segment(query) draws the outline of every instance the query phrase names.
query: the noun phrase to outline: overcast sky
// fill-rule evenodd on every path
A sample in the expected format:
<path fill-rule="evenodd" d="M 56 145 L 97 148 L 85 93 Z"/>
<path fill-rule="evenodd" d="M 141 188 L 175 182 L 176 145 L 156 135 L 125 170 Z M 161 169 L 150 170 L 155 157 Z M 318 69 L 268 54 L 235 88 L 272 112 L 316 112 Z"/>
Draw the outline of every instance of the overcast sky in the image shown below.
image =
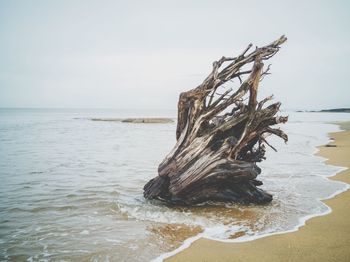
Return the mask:
<path fill-rule="evenodd" d="M 179 92 L 198 86 L 210 71 L 212 62 L 223 55 L 232 56 L 239 54 L 250 42 L 259 46 L 268 44 L 284 33 L 289 40 L 272 60 L 272 75 L 265 78 L 261 86 L 260 96 L 275 95 L 285 109 L 312 109 L 342 107 L 350 107 L 350 89 L 348 80 L 350 71 L 350 1 L 218 1 L 165 1 L 88 1 L 84 0 L 32 1 L 0 0 L 0 107 L 120 108 L 175 109 Z"/>

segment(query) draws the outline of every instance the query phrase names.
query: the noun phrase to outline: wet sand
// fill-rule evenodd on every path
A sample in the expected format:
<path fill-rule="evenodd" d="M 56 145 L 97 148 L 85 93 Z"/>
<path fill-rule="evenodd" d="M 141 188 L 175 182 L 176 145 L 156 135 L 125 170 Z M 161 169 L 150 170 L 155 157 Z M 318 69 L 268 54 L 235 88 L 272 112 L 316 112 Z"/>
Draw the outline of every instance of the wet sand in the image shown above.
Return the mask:
<path fill-rule="evenodd" d="M 200 239 L 196 241 L 188 248 L 165 261 L 240 261 L 268 261 L 270 262 L 277 261 L 350 261 L 350 190 L 349 190 L 323 202 L 332 208 L 332 212 L 324 216 L 315 217 L 307 221 L 305 226 L 294 232 L 268 236 L 252 241 L 241 243 L 227 243 L 214 241 L 206 239 Z M 337 146 L 322 146 L 317 154 L 328 159 L 325 163 L 350 168 L 350 122 L 340 123 L 341 128 L 346 131 L 329 134 L 335 141 L 329 144 Z M 330 179 L 342 181 L 350 184 L 350 169 L 346 169 Z"/>

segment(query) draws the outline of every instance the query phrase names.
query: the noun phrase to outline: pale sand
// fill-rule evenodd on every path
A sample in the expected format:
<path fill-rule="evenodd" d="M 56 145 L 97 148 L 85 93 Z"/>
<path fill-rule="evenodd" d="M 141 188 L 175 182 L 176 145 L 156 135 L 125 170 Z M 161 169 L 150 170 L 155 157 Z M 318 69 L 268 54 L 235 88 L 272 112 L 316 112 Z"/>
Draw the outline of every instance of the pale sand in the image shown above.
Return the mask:
<path fill-rule="evenodd" d="M 240 243 L 227 243 L 203 239 L 196 240 L 189 248 L 164 261 L 236 261 L 270 261 L 276 261 L 280 262 L 289 261 L 350 261 L 350 190 L 349 190 L 331 199 L 323 201 L 333 209 L 330 214 L 323 216 L 315 217 L 307 221 L 305 225 L 295 232 L 269 236 L 248 242 Z M 350 123 L 341 123 L 341 127 L 347 131 L 335 133 L 331 133 L 330 137 L 334 138 L 337 147 L 320 147 L 320 152 L 317 154 L 329 159 L 325 163 L 339 166 L 350 167 Z M 350 184 L 350 169 L 348 169 L 329 179 L 342 181 Z"/>

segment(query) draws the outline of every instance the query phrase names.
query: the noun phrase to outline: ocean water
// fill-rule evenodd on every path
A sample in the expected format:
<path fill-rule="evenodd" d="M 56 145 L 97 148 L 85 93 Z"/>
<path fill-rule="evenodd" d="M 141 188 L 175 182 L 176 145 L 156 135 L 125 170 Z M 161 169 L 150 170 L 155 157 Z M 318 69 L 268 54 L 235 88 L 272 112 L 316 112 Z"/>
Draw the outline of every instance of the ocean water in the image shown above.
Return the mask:
<path fill-rule="evenodd" d="M 175 143 L 175 124 L 139 124 L 90 121 L 91 117 L 135 117 L 152 116 L 175 117 L 175 111 L 78 110 L 26 109 L 0 109 L 0 261 L 148 261 L 162 257 L 164 253 L 171 252 L 182 246 L 185 240 L 200 236 L 226 241 L 244 241 L 268 234 L 297 229 L 306 218 L 330 212 L 329 207 L 319 201 L 347 189 L 348 185 L 327 179 L 343 168 L 323 164 L 324 159 L 315 155 L 316 147 L 329 141 L 327 133 L 339 130 L 338 126 L 326 122 L 350 120 L 350 114 L 334 113 L 289 113 L 289 122 L 282 127 L 289 136 L 288 145 L 271 136 L 270 141 L 280 152 L 267 151 L 267 160 L 259 165 L 263 170 L 259 178 L 264 182 L 263 188 L 274 195 L 274 199 L 270 204 L 262 206 L 248 205 L 232 205 L 213 207 L 169 207 L 144 200 L 141 187 L 150 179 L 157 175 L 157 166 Z"/>

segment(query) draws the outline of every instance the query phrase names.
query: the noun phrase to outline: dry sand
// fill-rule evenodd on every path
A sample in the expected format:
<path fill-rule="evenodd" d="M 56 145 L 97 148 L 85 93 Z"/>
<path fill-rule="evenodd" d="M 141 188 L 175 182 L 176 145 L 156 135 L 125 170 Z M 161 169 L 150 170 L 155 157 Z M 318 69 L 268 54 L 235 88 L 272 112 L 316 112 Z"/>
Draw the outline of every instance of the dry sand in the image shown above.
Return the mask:
<path fill-rule="evenodd" d="M 307 221 L 305 225 L 295 232 L 269 236 L 248 242 L 240 243 L 228 243 L 220 242 L 204 239 L 200 239 L 194 242 L 189 248 L 166 260 L 167 261 L 230 261 L 243 261 L 247 262 L 252 261 L 267 261 L 271 262 L 276 261 L 280 262 L 289 261 L 342 261 L 350 261 L 350 190 L 349 190 L 329 200 L 323 201 L 332 208 L 332 212 L 327 215 L 313 218 Z M 319 155 L 329 159 L 325 163 L 339 166 L 350 167 L 350 122 L 340 124 L 344 132 L 331 133 L 330 137 L 334 138 L 336 142 L 330 143 L 338 146 L 336 147 L 320 147 Z M 329 179 L 343 181 L 350 184 L 350 168 Z"/>

